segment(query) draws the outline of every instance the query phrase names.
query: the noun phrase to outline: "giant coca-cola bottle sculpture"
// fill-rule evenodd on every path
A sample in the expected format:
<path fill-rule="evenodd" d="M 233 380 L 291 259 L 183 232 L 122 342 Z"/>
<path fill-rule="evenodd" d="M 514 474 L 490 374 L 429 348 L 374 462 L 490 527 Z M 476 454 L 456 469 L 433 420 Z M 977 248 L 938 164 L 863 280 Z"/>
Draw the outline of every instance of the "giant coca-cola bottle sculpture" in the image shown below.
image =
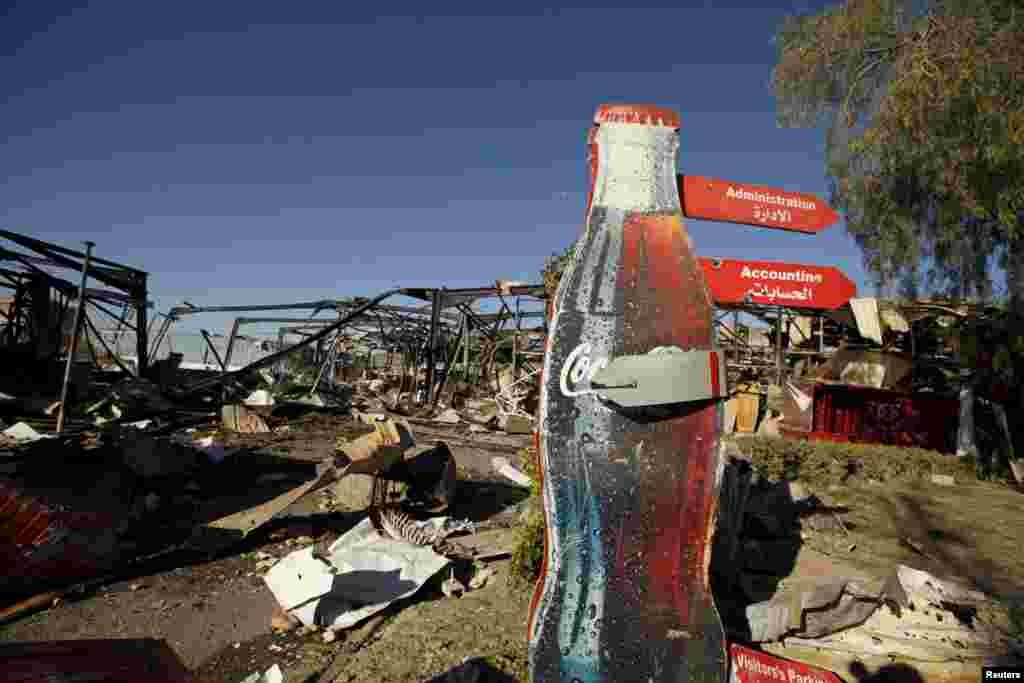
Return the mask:
<path fill-rule="evenodd" d="M 530 676 L 536 682 L 724 681 L 727 667 L 723 629 L 708 586 L 711 535 L 721 467 L 720 442 L 724 365 L 712 346 L 712 303 L 683 225 L 676 171 L 679 119 L 675 112 L 655 106 L 606 105 L 599 108 L 588 139 L 592 183 L 584 230 L 553 304 L 544 372 L 539 424 L 544 503 L 548 527 L 544 570 L 530 609 Z"/>

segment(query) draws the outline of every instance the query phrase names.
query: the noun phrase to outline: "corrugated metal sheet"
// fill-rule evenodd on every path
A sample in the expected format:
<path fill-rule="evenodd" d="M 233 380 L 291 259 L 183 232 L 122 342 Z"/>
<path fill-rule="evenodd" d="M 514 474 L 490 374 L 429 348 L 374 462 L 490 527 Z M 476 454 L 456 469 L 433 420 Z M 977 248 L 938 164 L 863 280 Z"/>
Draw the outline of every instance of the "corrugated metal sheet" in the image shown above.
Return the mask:
<path fill-rule="evenodd" d="M 60 510 L 35 497 L 23 494 L 13 480 L 0 478 L 0 567 L 4 568 L 0 576 L 0 592 L 21 592 L 33 582 L 46 586 L 68 584 L 96 574 L 104 568 L 103 556 L 91 552 L 86 541 L 89 534 L 108 532 L 116 523 L 113 515 L 83 511 Z M 82 537 L 78 542 L 70 542 L 75 535 Z"/>
<path fill-rule="evenodd" d="M 165 641 L 153 639 L 124 639 L 120 640 L 89 640 L 0 644 L 0 679 L 13 683 L 70 683 L 74 681 L 101 681 L 105 683 L 191 683 L 194 679 Z"/>
<path fill-rule="evenodd" d="M 958 399 L 924 394 L 909 395 L 880 389 L 827 384 L 817 384 L 814 391 L 814 412 L 812 432 L 807 436 L 838 441 L 852 441 L 927 448 L 947 453 L 955 452 L 955 437 L 959 411 Z"/>

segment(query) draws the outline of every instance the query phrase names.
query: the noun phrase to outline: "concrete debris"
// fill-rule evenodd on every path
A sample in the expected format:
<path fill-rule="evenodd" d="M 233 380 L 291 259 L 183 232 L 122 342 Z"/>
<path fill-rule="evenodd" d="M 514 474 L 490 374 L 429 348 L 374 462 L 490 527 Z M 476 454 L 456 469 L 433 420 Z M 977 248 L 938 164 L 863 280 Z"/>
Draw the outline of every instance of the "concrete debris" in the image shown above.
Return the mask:
<path fill-rule="evenodd" d="M 886 582 L 880 579 L 832 577 L 828 579 L 780 593 L 767 602 L 756 603 L 747 607 L 745 611 L 750 627 L 750 641 L 755 642 L 775 641 L 785 636 L 795 636 L 818 638 L 861 624 L 872 614 L 885 599 L 894 597 L 886 594 Z"/>
<path fill-rule="evenodd" d="M 500 426 L 507 434 L 532 434 L 534 427 L 533 421 L 530 417 L 514 414 L 509 414 L 504 416 L 500 420 Z"/>
<path fill-rule="evenodd" d="M 23 422 L 19 422 L 4 430 L 2 434 L 16 444 L 20 444 L 31 443 L 46 438 L 51 438 L 51 435 L 44 435 L 40 434 L 30 426 Z"/>
<path fill-rule="evenodd" d="M 503 393 L 509 390 L 516 381 L 515 373 L 512 368 L 505 368 L 499 372 L 495 388 L 498 393 Z"/>
<path fill-rule="evenodd" d="M 271 392 L 265 389 L 260 389 L 253 392 L 242 401 L 243 404 L 250 407 L 267 407 L 274 406 L 276 402 Z"/>
<path fill-rule="evenodd" d="M 428 547 L 416 546 L 379 536 L 368 518 L 344 534 L 328 548 L 325 562 L 313 557 L 314 548 L 307 547 L 288 555 L 263 578 L 282 608 L 305 624 L 321 624 L 338 629 L 348 628 L 385 608 L 394 601 L 412 595 L 435 574 L 448 565 L 449 561 Z"/>
<path fill-rule="evenodd" d="M 269 433 L 270 429 L 262 416 L 250 410 L 244 405 L 229 405 L 222 406 L 222 425 L 225 430 L 243 433 Z"/>
<path fill-rule="evenodd" d="M 446 424 L 457 424 L 462 422 L 462 418 L 456 410 L 450 408 L 443 411 L 433 419 L 434 421 Z"/>
<path fill-rule="evenodd" d="M 512 466 L 506 458 L 500 457 L 494 457 L 492 460 L 492 465 L 495 471 L 521 486 L 528 488 L 532 487 L 533 483 L 532 479 Z"/>
<path fill-rule="evenodd" d="M 484 433 L 489 431 L 485 426 L 478 424 L 471 424 L 469 427 L 469 431 L 472 433 Z"/>
<path fill-rule="evenodd" d="M 854 298 L 849 300 L 849 304 L 853 311 L 858 331 L 863 338 L 871 340 L 880 345 L 883 343 L 882 334 L 882 326 L 877 299 L 873 298 Z"/>
<path fill-rule="evenodd" d="M 1024 460 L 1018 460 L 1011 460 L 1009 463 L 1012 473 L 1018 485 L 1024 486 Z"/>
<path fill-rule="evenodd" d="M 941 579 L 926 572 L 899 565 L 887 584 L 896 588 L 904 594 L 884 605 L 874 603 L 874 608 L 866 618 L 845 628 L 836 628 L 812 637 L 798 629 L 790 632 L 783 641 L 788 645 L 811 647 L 827 652 L 865 657 L 892 656 L 925 662 L 956 662 L 973 661 L 979 664 L 990 658 L 1024 654 L 1024 642 L 1014 627 L 1013 608 L 972 589 L 958 580 Z M 825 614 L 834 613 L 837 608 L 829 608 Z"/>
<path fill-rule="evenodd" d="M 279 665 L 274 664 L 271 668 L 262 673 L 254 673 L 242 680 L 241 683 L 287 683 Z"/>
<path fill-rule="evenodd" d="M 388 418 L 387 414 L 383 412 L 363 411 L 352 411 L 352 417 L 365 424 L 372 425 L 378 422 L 387 420 Z"/>
<path fill-rule="evenodd" d="M 779 425 L 782 419 L 780 414 L 771 411 L 771 414 L 765 416 L 761 421 L 757 429 L 756 433 L 761 436 L 778 437 L 780 434 Z"/>
<path fill-rule="evenodd" d="M 352 474 L 375 474 L 386 470 L 401 460 L 406 451 L 416 446 L 416 441 L 408 422 L 384 418 L 373 421 L 374 431 L 351 441 L 340 441 L 337 446 L 337 454 L 332 460 L 321 463 L 317 470 L 322 472 L 333 471 L 336 477 Z"/>
<path fill-rule="evenodd" d="M 955 480 L 954 476 L 950 475 L 945 475 L 933 474 L 931 478 L 932 483 L 943 486 L 955 486 Z"/>
<path fill-rule="evenodd" d="M 469 588 L 472 590 L 477 590 L 485 586 L 487 582 L 497 571 L 492 567 L 486 566 L 475 572 L 469 584 Z"/>

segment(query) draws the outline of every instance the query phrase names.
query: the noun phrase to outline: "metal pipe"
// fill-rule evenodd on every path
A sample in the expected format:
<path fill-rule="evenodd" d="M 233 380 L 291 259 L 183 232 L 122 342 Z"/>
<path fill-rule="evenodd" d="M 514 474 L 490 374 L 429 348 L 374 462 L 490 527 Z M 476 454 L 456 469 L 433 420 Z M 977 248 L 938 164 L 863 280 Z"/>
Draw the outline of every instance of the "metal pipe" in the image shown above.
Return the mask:
<path fill-rule="evenodd" d="M 462 323 L 463 331 L 463 380 L 464 382 L 468 381 L 469 375 L 469 354 L 471 319 L 464 314 Z"/>
<path fill-rule="evenodd" d="M 232 359 L 235 342 L 238 335 L 240 325 L 240 321 L 236 318 L 232 326 L 227 343 L 224 359 L 225 368 L 228 367 Z"/>
<path fill-rule="evenodd" d="M 208 349 L 213 355 L 221 369 L 222 373 L 227 371 L 227 367 L 221 358 L 212 341 L 211 336 L 205 329 L 201 329 L 200 332 L 204 339 L 207 343 Z"/>
<path fill-rule="evenodd" d="M 219 377 L 202 381 L 190 387 L 187 391 L 191 393 L 222 382 L 234 376 L 239 376 L 260 368 L 270 366 L 298 349 L 325 338 L 357 317 L 386 299 L 397 294 L 405 294 L 406 289 L 393 289 L 385 292 L 373 298 L 346 315 L 338 321 L 295 345 L 259 359 L 236 371 L 231 371 Z"/>
<path fill-rule="evenodd" d="M 72 367 L 77 349 L 77 343 L 85 307 L 85 290 L 91 257 L 92 249 L 96 244 L 91 241 L 85 241 L 86 249 L 83 262 L 80 284 L 78 294 L 78 299 L 73 326 L 71 343 L 66 363 L 60 399 L 60 405 L 56 429 L 57 434 L 63 433 L 66 410 L 65 406 Z"/>
<path fill-rule="evenodd" d="M 776 337 L 776 385 L 780 387 L 782 383 L 783 365 L 782 338 L 784 311 L 782 306 L 777 306 Z"/>
<path fill-rule="evenodd" d="M 136 340 L 138 377 L 142 378 L 147 370 L 149 365 L 148 338 L 149 329 L 147 323 L 147 314 L 145 296 L 145 289 L 143 289 L 143 297 L 135 302 L 136 318 Z"/>
<path fill-rule="evenodd" d="M 160 328 L 153 343 L 150 355 L 155 356 L 157 355 L 160 346 L 163 342 L 174 319 L 172 316 L 165 316 Z M 155 317 L 150 323 L 150 325 L 156 322 Z"/>
<path fill-rule="evenodd" d="M 84 319 L 85 323 L 93 333 L 104 349 L 111 357 L 114 363 L 124 372 L 130 376 L 133 372 L 128 368 L 125 365 L 116 354 L 105 341 L 99 331 L 88 317 L 87 315 Z"/>
<path fill-rule="evenodd" d="M 444 294 L 443 290 L 434 290 L 433 295 L 430 326 L 428 338 L 427 359 L 428 365 L 426 373 L 426 383 L 425 404 L 432 404 L 434 392 L 434 384 L 436 365 L 436 353 L 437 335 L 440 312 L 444 302 Z"/>

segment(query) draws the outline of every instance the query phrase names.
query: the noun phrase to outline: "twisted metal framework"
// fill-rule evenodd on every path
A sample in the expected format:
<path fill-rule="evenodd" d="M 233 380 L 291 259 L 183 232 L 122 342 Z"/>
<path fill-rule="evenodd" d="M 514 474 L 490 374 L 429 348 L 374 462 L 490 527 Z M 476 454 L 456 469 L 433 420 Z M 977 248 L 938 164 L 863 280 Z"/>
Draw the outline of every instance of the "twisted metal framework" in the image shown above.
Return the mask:
<path fill-rule="evenodd" d="M 329 300 L 280 305 L 224 307 L 179 306 L 171 310 L 154 343 L 158 345 L 174 322 L 184 316 L 208 312 L 244 312 L 313 309 L 313 315 L 328 309 L 338 315 L 336 320 L 263 317 L 236 317 L 227 345 L 220 376 L 195 383 L 188 391 L 198 391 L 217 384 L 228 386 L 232 378 L 261 368 L 277 366 L 286 356 L 313 345 L 318 371 L 314 387 L 326 378 L 333 382 L 349 351 L 358 347 L 387 351 L 390 366 L 396 353 L 402 361 L 403 378 L 410 369 L 425 369 L 426 376 L 420 388 L 419 372 L 412 372 L 411 386 L 402 386 L 414 396 L 419 393 L 419 403 L 435 407 L 454 366 L 461 364 L 466 375 L 475 365 L 477 382 L 496 376 L 494 356 L 505 344 L 513 344 L 513 363 L 527 375 L 538 373 L 546 322 L 544 310 L 545 291 L 543 285 L 511 285 L 499 283 L 494 287 L 458 289 L 403 288 L 388 291 L 372 299 Z M 234 344 L 243 325 L 258 323 L 287 323 L 278 330 L 278 351 L 234 371 L 229 371 Z M 497 303 L 498 312 L 484 313 L 473 307 L 485 299 Z M 420 306 L 383 303 L 396 296 L 423 302 Z M 506 399 L 505 411 L 515 410 L 518 393 L 512 392 Z M 300 342 L 284 348 L 284 338 L 289 334 L 303 337 Z M 470 352 L 476 349 L 476 363 L 470 363 Z M 531 319 L 541 325 L 524 326 Z"/>
<path fill-rule="evenodd" d="M 92 334 L 86 335 L 87 345 L 95 361 L 97 353 L 91 341 L 96 341 L 121 369 L 141 376 L 146 372 L 149 358 L 147 339 L 147 310 L 153 305 L 147 301 L 147 273 L 116 262 L 92 256 L 87 267 L 84 253 L 8 231 L 0 229 L 0 260 L 11 267 L 0 267 L 0 288 L 13 289 L 15 294 L 6 305 L 0 307 L 0 347 L 8 350 L 16 348 L 31 349 L 36 358 L 59 356 L 64 349 L 63 328 L 73 302 L 78 301 L 78 286 L 58 275 L 69 270 L 81 275 L 84 269 L 87 279 L 105 286 L 101 288 L 84 288 L 84 325 Z M 118 335 L 127 329 L 133 331 L 137 338 L 137 363 L 134 371 L 128 370 L 99 334 L 90 314 L 102 314 L 114 321 Z"/>

